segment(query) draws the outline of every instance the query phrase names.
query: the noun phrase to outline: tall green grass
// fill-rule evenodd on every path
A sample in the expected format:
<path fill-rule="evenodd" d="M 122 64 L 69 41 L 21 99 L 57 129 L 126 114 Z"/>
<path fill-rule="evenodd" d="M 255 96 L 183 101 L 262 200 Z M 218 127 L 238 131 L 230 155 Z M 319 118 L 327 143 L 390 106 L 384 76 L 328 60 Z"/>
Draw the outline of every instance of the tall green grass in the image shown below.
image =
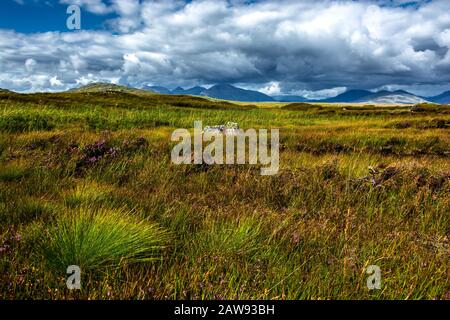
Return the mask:
<path fill-rule="evenodd" d="M 70 265 L 77 265 L 86 270 L 95 270 L 100 268 L 117 267 L 122 264 L 150 261 L 159 258 L 162 250 L 167 244 L 169 234 L 155 224 L 135 217 L 129 212 L 122 210 L 109 210 L 103 209 L 93 210 L 88 207 L 84 207 L 73 211 L 68 211 L 60 215 L 54 224 L 48 228 L 46 234 L 41 239 L 40 248 L 47 264 L 59 270 L 63 270 Z"/>
<path fill-rule="evenodd" d="M 54 124 L 52 124 L 50 119 L 37 113 L 16 113 L 14 114 L 8 114 L 0 116 L 0 131 L 4 131 L 13 133 L 17 132 L 21 132 L 37 130 L 49 130 L 54 128 Z"/>

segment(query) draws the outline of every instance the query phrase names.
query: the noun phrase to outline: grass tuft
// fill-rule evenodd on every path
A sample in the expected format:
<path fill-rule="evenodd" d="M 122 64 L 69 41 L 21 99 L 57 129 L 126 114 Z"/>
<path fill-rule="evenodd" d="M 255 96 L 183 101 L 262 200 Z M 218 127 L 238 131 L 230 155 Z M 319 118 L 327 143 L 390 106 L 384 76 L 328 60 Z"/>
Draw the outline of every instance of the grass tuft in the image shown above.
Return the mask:
<path fill-rule="evenodd" d="M 150 261 L 159 258 L 160 251 L 164 248 L 169 238 L 168 233 L 152 223 L 132 217 L 131 213 L 120 210 L 109 210 L 103 209 L 95 210 L 85 207 L 74 211 L 69 211 L 61 215 L 54 224 L 50 226 L 42 240 L 40 246 L 42 253 L 49 265 L 59 270 L 64 270 L 70 265 L 77 265 L 86 270 L 95 270 L 101 268 L 116 267 L 122 264 Z"/>

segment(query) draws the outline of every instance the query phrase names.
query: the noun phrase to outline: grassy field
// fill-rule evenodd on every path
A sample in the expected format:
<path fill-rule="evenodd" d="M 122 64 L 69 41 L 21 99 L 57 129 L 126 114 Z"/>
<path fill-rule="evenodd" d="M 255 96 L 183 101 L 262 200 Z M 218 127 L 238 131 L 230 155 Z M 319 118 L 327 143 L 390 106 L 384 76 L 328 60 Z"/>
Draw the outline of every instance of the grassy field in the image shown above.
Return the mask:
<path fill-rule="evenodd" d="M 194 97 L 167 96 L 129 92 L 97 92 L 22 95 L 7 92 L 0 93 L 0 299 L 450 299 L 450 277 L 450 107 L 434 105 L 408 106 L 362 106 L 287 104 L 259 105 L 206 100 Z M 244 128 L 280 128 L 280 174 L 261 177 L 257 166 L 237 166 L 175 165 L 170 162 L 171 134 L 175 128 L 192 128 L 194 120 L 202 120 L 205 126 L 234 121 Z M 69 264 L 80 265 L 82 272 L 82 290 L 66 290 L 66 269 Z M 368 290 L 366 269 L 370 264 L 381 267 L 382 290 Z"/>

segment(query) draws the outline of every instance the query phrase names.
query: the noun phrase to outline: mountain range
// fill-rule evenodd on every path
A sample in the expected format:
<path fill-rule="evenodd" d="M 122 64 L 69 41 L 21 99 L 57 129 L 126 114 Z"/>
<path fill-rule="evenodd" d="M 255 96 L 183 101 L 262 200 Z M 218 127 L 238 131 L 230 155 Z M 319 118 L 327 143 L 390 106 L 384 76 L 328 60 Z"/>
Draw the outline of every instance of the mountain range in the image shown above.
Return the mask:
<path fill-rule="evenodd" d="M 426 102 L 433 102 L 426 98 L 420 97 L 408 92 L 403 90 L 391 91 L 384 90 L 376 92 L 375 93 L 370 91 L 362 90 L 349 90 L 335 97 L 322 100 L 324 102 L 331 102 L 329 103 L 338 102 L 367 103 L 372 104 L 414 104 Z"/>
<path fill-rule="evenodd" d="M 430 97 L 422 97 L 403 90 L 391 91 L 384 90 L 376 92 L 365 90 L 349 90 L 334 97 L 314 100 L 302 96 L 290 95 L 276 95 L 270 96 L 258 91 L 244 89 L 228 84 L 218 84 L 208 88 L 197 86 L 186 89 L 179 87 L 172 90 L 162 86 L 145 86 L 140 89 L 108 83 L 91 83 L 68 91 L 73 92 L 124 92 L 143 95 L 154 94 L 187 95 L 202 96 L 216 99 L 247 102 L 306 102 L 329 103 L 353 103 L 376 104 L 416 104 L 426 102 L 441 104 L 450 104 L 450 90 L 439 95 Z M 0 88 L 0 92 L 13 92 L 8 90 Z"/>
<path fill-rule="evenodd" d="M 357 103 L 380 104 L 414 104 L 426 102 L 440 103 L 443 104 L 450 103 L 450 91 L 445 92 L 437 96 L 429 97 L 422 97 L 403 90 L 391 91 L 384 90 L 376 92 L 365 90 L 349 90 L 334 97 L 323 99 L 309 99 L 303 96 L 291 95 L 278 95 L 270 96 L 258 91 L 242 89 L 229 84 L 217 84 L 208 89 L 203 87 L 198 86 L 188 89 L 184 89 L 180 87 L 172 90 L 159 86 L 148 86 L 141 88 L 162 94 L 179 94 L 204 96 L 219 99 L 248 102 L 311 102 L 334 103 Z"/>
<path fill-rule="evenodd" d="M 141 89 L 150 90 L 157 93 L 164 94 L 193 95 L 202 96 L 206 96 L 212 98 L 227 100 L 239 101 L 248 102 L 257 102 L 276 101 L 271 97 L 258 91 L 244 89 L 233 86 L 229 84 L 218 84 L 213 86 L 208 89 L 203 87 L 198 86 L 188 89 L 184 89 L 180 87 L 170 90 L 164 87 L 158 86 L 146 86 Z"/>

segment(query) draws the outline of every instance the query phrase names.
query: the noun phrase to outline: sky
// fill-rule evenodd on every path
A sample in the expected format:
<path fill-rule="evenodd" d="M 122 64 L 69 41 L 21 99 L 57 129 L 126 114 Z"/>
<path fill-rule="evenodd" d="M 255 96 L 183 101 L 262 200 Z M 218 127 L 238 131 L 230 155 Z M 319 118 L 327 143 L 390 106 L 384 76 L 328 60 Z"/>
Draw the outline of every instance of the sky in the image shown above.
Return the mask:
<path fill-rule="evenodd" d="M 405 0 L 296 0 L 190 0 L 1 0 L 0 5 L 0 87 L 20 92 L 61 91 L 93 82 L 109 82 L 137 87 L 148 85 L 161 85 L 169 88 L 228 83 L 274 95 L 291 94 L 314 98 L 331 97 L 350 89 L 387 90 L 403 89 L 422 96 L 431 96 L 450 89 L 450 0 L 409 1 Z M 81 30 L 67 29 L 67 8 L 74 4 L 80 7 Z"/>

